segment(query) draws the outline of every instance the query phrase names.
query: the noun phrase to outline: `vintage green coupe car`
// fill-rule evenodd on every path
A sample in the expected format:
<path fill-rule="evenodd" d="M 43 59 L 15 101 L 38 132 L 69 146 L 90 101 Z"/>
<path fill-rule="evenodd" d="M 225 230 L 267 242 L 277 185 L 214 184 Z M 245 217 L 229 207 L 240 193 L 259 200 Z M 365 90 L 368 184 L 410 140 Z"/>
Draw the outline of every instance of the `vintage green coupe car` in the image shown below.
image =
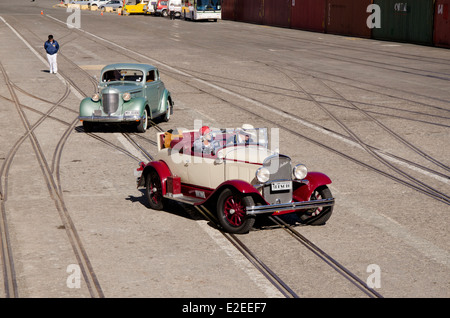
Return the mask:
<path fill-rule="evenodd" d="M 164 83 L 161 81 L 158 69 L 152 65 L 142 64 L 121 63 L 108 65 L 102 69 L 100 81 L 98 88 L 99 92 L 91 97 L 84 98 L 80 103 L 79 118 L 83 123 L 84 131 L 91 131 L 94 124 L 99 123 L 124 123 L 135 124 L 139 132 L 145 132 L 148 126 L 148 120 L 153 119 L 160 118 L 164 121 L 168 121 L 173 111 L 173 107 L 174 103 L 170 93 L 165 87 Z"/>

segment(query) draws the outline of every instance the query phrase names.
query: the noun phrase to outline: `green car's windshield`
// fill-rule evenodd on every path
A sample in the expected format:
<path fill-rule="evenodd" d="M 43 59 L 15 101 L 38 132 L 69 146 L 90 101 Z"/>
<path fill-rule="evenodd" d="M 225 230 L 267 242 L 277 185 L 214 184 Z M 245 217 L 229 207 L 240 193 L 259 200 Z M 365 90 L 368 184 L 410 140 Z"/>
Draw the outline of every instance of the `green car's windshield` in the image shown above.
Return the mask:
<path fill-rule="evenodd" d="M 125 69 L 113 69 L 115 70 L 110 70 L 103 73 L 102 80 L 102 82 L 121 81 L 126 81 L 141 82 L 143 78 L 143 72 L 139 70 Z"/>

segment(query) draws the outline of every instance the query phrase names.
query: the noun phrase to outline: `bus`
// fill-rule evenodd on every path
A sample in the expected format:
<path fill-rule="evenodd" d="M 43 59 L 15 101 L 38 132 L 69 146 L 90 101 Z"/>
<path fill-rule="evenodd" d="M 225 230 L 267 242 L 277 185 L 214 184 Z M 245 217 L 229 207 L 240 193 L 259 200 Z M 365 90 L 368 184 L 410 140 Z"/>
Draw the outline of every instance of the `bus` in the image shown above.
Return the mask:
<path fill-rule="evenodd" d="M 182 14 L 185 19 L 196 20 L 212 20 L 216 21 L 221 18 L 221 0 L 182 0 L 183 3 L 182 8 Z"/>

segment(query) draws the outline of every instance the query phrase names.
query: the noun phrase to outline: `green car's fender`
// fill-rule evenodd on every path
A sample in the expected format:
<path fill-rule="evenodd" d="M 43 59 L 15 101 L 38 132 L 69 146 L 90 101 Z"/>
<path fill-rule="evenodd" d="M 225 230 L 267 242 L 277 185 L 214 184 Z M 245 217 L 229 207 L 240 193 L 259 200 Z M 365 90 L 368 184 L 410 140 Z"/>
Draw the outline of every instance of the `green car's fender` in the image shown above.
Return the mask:
<path fill-rule="evenodd" d="M 87 117 L 92 116 L 92 115 L 95 109 L 96 110 L 100 109 L 101 104 L 99 101 L 95 102 L 93 101 L 91 97 L 86 97 L 81 101 L 79 111 L 80 117 Z"/>
<path fill-rule="evenodd" d="M 171 108 L 173 105 L 173 101 L 172 101 L 170 92 L 166 89 L 165 89 L 162 97 L 160 101 L 160 105 L 159 110 L 160 108 L 160 113 L 165 113 L 167 110 L 169 104 Z M 169 101 L 169 103 L 166 102 Z"/>
<path fill-rule="evenodd" d="M 144 110 L 147 105 L 147 101 L 145 97 L 134 97 L 136 98 L 132 98 L 130 101 L 124 102 L 123 103 L 123 114 L 125 114 L 125 112 L 132 111 L 139 111 L 139 113 L 142 118 L 144 111 Z"/>

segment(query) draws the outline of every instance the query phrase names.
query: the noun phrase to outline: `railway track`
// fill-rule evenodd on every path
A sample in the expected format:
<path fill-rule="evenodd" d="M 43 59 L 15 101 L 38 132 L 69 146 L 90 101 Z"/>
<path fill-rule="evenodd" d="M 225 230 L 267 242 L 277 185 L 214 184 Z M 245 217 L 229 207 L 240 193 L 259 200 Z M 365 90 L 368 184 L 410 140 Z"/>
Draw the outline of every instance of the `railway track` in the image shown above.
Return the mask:
<path fill-rule="evenodd" d="M 53 183 L 57 186 L 55 187 L 51 184 L 55 192 L 55 196 L 62 196 L 61 186 L 59 180 L 59 163 L 61 156 L 62 150 L 71 130 L 73 131 L 74 129 L 73 123 L 67 123 L 69 128 L 66 134 L 62 137 L 58 146 L 54 153 L 53 160 L 53 165 L 49 170 L 53 176 L 53 174 L 57 176 Z M 265 268 L 264 264 L 262 261 L 260 265 L 262 271 L 267 275 L 268 279 L 280 285 L 280 291 L 287 297 L 291 297 L 295 298 L 299 296 L 288 287 L 275 273 L 271 273 L 270 269 Z M 137 161 L 140 159 L 133 155 L 129 151 L 97 135 L 88 132 L 87 135 L 113 148 L 122 152 L 126 155 Z M 134 140 L 134 137 L 145 139 L 145 137 L 122 132 L 122 135 L 149 160 L 153 160 L 151 154 L 145 151 L 141 145 Z M 253 262 L 258 263 L 258 256 L 251 256 L 252 253 L 238 241 L 234 241 L 233 245 L 235 245 L 243 254 L 246 253 L 249 258 L 253 258 Z M 188 82 L 184 76 L 173 72 L 173 76 L 177 76 L 179 80 L 188 85 L 193 85 L 189 80 Z M 280 221 L 274 218 L 274 223 L 279 225 L 292 233 L 299 238 L 302 236 L 295 235 L 284 223 L 276 223 Z M 257 115 L 257 113 L 247 110 L 237 104 L 229 103 L 231 106 L 239 108 L 241 110 L 252 113 L 252 115 Z M 380 297 L 379 293 L 371 293 L 371 291 L 367 291 L 367 295 L 370 297 Z M 314 250 L 320 255 L 322 254 L 318 248 L 311 248 Z M 216 97 L 220 99 L 216 94 L 207 93 L 206 91 L 202 92 Z M 76 85 L 68 79 L 66 79 L 71 85 L 76 87 Z M 287 127 L 281 127 L 291 132 L 293 131 Z M 350 159 L 347 155 L 341 153 L 340 155 Z M 300 134 L 296 134 L 300 138 L 306 138 Z M 231 235 L 229 240 L 236 240 Z M 358 282 L 362 289 L 364 289 L 364 286 Z M 364 166 L 365 165 L 362 161 L 358 163 Z M 154 125 L 155 129 L 159 129 L 157 125 Z M 198 211 L 204 215 L 205 211 Z M 329 147 L 325 145 L 321 145 L 328 149 Z M 50 115 L 46 118 L 53 119 Z M 336 267 L 340 267 L 333 262 L 332 262 Z M 195 77 L 191 73 L 189 77 Z M 19 89 L 17 87 L 11 86 L 15 89 Z M 250 97 L 244 96 L 247 100 Z M 378 169 L 372 167 L 375 171 Z M 71 222 L 66 220 L 67 224 Z M 22 108 L 24 105 L 19 104 Z M 310 141 L 315 142 L 312 138 Z M 309 246 L 311 245 L 305 242 Z M 341 270 L 346 271 L 341 268 Z M 225 89 L 227 88 L 221 87 Z M 351 276 L 351 274 L 347 276 Z"/>
<path fill-rule="evenodd" d="M 286 126 L 279 127 L 299 137 L 305 139 L 345 158 L 349 160 L 372 170 L 399 183 L 416 190 L 424 194 L 429 195 L 440 201 L 448 204 L 448 198 L 439 194 L 435 189 L 429 189 L 429 186 L 425 184 L 414 184 L 418 182 L 415 178 L 411 179 L 411 182 L 403 180 L 374 166 L 353 158 L 345 153 L 336 150 L 329 146 L 299 133 Z M 172 74 L 172 76 L 176 78 L 185 84 L 189 85 L 198 89 L 198 87 L 192 84 L 192 79 L 203 84 L 207 84 L 207 80 L 198 77 L 187 71 L 174 71 L 173 67 L 164 64 L 157 61 L 156 62 L 161 64 L 163 68 L 166 66 L 166 71 Z M 201 92 L 215 97 L 222 100 L 233 107 L 248 113 L 255 117 L 264 119 L 265 121 L 274 125 L 279 126 L 276 122 L 263 117 L 257 112 L 228 101 L 216 94 L 200 89 Z M 239 97 L 244 100 L 252 102 L 254 105 L 261 106 L 266 109 L 274 107 L 254 100 L 250 97 L 244 96 L 232 91 L 221 85 L 213 84 L 208 87 L 218 88 L 221 92 L 230 93 L 232 96 Z M 286 114 L 282 109 L 274 109 L 278 116 L 282 113 L 287 117 L 294 118 L 295 114 Z M 154 59 L 148 58 L 144 55 L 137 52 L 136 54 L 140 60 L 150 60 L 155 62 Z M 373 151 L 374 148 L 368 145 L 365 145 L 369 151 Z M 446 174 L 441 174 L 442 178 L 447 178 Z M 409 160 L 402 158 L 397 158 L 407 162 Z M 120 48 L 120 46 L 113 43 L 114 47 Z M 125 51 L 129 51 L 127 48 Z"/>

